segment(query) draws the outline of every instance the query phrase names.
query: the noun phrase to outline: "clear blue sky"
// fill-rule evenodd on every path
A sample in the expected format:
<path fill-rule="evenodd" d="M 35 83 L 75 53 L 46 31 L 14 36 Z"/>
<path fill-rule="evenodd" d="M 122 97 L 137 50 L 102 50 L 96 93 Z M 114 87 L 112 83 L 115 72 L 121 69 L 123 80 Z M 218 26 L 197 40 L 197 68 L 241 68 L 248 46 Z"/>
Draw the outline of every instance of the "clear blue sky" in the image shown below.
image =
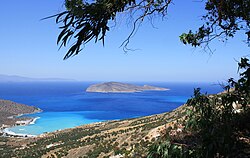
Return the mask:
<path fill-rule="evenodd" d="M 86 45 L 81 54 L 65 61 L 62 60 L 67 49 L 61 49 L 59 52 L 56 42 L 59 32 L 58 25 L 56 25 L 54 19 L 45 20 L 41 21 L 40 19 L 63 11 L 63 0 L 10 0 L 1 2 L 1 8 L 0 12 L 1 18 L 0 41 L 1 45 L 0 50 L 0 74 L 42 78 L 54 77 L 75 79 L 85 81 L 167 81 L 190 82 L 213 82 L 224 81 L 229 78 L 237 76 L 237 65 L 235 59 L 239 60 L 240 57 L 248 54 L 248 48 L 242 41 L 245 37 L 238 37 L 225 43 L 219 42 L 212 43 L 212 48 L 217 50 L 213 55 L 206 54 L 199 49 L 195 49 L 184 45 L 179 41 L 179 35 L 193 28 L 197 28 L 201 23 L 200 19 L 204 12 L 202 3 L 191 0 L 184 1 L 176 0 L 169 10 L 169 14 L 163 22 L 160 18 L 154 21 L 155 28 L 148 22 L 144 22 L 134 38 L 133 37 L 129 46 L 139 51 L 124 53 L 120 45 L 131 30 L 131 26 L 126 25 L 126 19 L 121 16 L 118 20 L 117 26 L 108 32 L 104 48 L 101 43 L 94 44 L 93 42 Z"/>

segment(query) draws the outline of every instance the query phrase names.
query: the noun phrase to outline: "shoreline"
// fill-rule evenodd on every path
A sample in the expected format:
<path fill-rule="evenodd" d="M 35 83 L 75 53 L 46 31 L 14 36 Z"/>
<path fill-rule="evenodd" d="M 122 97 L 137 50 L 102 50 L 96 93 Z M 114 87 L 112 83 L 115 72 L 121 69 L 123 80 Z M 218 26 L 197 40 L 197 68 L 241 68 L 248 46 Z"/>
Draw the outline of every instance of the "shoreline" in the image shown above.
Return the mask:
<path fill-rule="evenodd" d="M 25 126 L 33 124 L 35 124 L 36 120 L 37 120 L 41 117 L 36 117 L 34 118 L 29 118 L 28 120 L 16 121 L 16 124 L 12 126 L 6 127 L 0 130 L 1 134 L 2 132 L 2 137 L 13 137 L 11 136 L 18 137 L 35 137 L 36 135 L 27 134 L 23 133 L 16 133 L 10 130 L 10 128 L 16 127 L 19 126 Z M 22 124 L 19 124 L 20 123 Z"/>
<path fill-rule="evenodd" d="M 32 137 L 36 137 L 36 135 L 23 134 L 19 134 L 9 130 L 9 128 L 6 128 L 1 131 L 2 133 L 3 131 L 3 136 L 1 137 L 19 137 L 23 138 Z"/>
<path fill-rule="evenodd" d="M 8 135 L 2 135 L 2 137 L 8 137 L 25 138 L 34 138 L 43 137 L 47 135 L 54 134 L 59 132 L 66 131 L 78 128 L 82 128 L 84 126 L 105 126 L 107 123 L 121 121 L 127 121 L 135 119 L 150 117 L 160 115 L 169 112 L 162 112 L 164 113 L 159 113 L 146 116 L 136 116 L 132 118 L 120 119 L 108 120 L 95 122 L 84 124 L 83 124 L 73 127 L 62 129 L 54 130 L 56 131 L 45 132 L 37 135 L 16 133 L 8 129 L 14 127 L 16 126 L 13 126 L 9 127 L 2 129 L 4 130 L 0 130 L 0 131 Z M 41 117 L 35 117 L 37 118 L 33 118 L 31 122 L 29 124 L 23 125 L 17 125 L 20 126 L 24 126 L 32 124 L 35 124 L 35 121 Z M 181 106 L 183 106 L 182 104 Z"/>
<path fill-rule="evenodd" d="M 35 124 L 36 120 L 40 119 L 42 117 L 37 117 L 29 118 L 29 120 L 23 121 L 27 124 L 20 125 L 16 125 L 16 124 L 12 126 L 6 127 L 2 129 L 0 129 L 0 133 L 2 133 L 2 136 L 0 136 L 1 137 L 8 137 L 25 138 L 29 138 L 33 137 L 34 138 L 38 137 L 42 137 L 46 135 L 56 133 L 61 131 L 65 131 L 77 128 L 80 128 L 84 126 L 100 125 L 104 125 L 111 122 L 122 121 L 128 121 L 128 120 L 141 118 L 155 116 L 166 113 L 168 112 L 161 112 L 163 113 L 159 113 L 145 116 L 136 116 L 132 118 L 118 119 L 109 120 L 105 120 L 101 121 L 88 123 L 84 124 L 78 125 L 77 126 L 63 129 L 59 129 L 54 131 L 46 132 L 36 135 L 29 134 L 23 133 L 16 133 L 10 130 L 9 129 L 13 127 L 21 126 L 25 126 L 33 124 Z M 182 104 L 181 106 L 183 106 Z M 178 106 L 177 108 L 179 108 Z"/>
<path fill-rule="evenodd" d="M 27 125 L 31 124 L 35 124 L 36 120 L 40 119 L 42 117 L 36 117 Z"/>
<path fill-rule="evenodd" d="M 37 117 L 33 118 L 28 119 L 30 120 L 16 121 L 16 124 L 12 126 L 7 127 L 0 130 L 1 134 L 2 132 L 2 137 L 12 137 L 10 136 L 19 137 L 34 137 L 37 135 L 33 135 L 22 133 L 16 133 L 10 130 L 10 128 L 16 127 L 19 126 L 25 126 L 33 124 L 35 124 L 36 120 L 40 118 L 41 117 Z M 23 124 L 18 124 L 20 122 Z"/>
<path fill-rule="evenodd" d="M 36 135 L 27 134 L 23 133 L 16 133 L 10 130 L 10 128 L 16 127 L 19 126 L 25 126 L 35 124 L 35 122 L 39 119 L 41 118 L 39 117 L 27 117 L 29 118 L 25 118 L 25 120 L 17 120 L 16 119 L 15 124 L 11 125 L 5 125 L 3 124 L 0 129 L 0 133 L 2 134 L 0 137 L 22 137 L 20 138 L 29 137 L 35 137 Z M 8 117 L 11 118 L 16 118 L 20 117 L 24 115 L 27 115 L 27 113 L 25 114 L 20 114 Z M 37 109 L 39 110 L 32 112 L 34 113 L 28 113 L 30 114 L 39 113 L 43 111 L 41 109 Z"/>

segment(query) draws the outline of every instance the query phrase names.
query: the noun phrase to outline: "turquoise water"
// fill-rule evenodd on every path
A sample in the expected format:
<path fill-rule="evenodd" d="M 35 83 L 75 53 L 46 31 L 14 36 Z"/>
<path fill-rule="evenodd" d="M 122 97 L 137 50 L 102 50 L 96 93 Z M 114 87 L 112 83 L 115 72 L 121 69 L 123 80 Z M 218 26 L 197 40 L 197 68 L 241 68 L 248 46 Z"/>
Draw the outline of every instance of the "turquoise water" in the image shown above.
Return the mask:
<path fill-rule="evenodd" d="M 42 82 L 44 83 L 0 83 L 0 98 L 10 100 L 28 105 L 32 105 L 38 107 L 43 110 L 43 112 L 31 115 L 27 115 L 38 119 L 32 124 L 25 126 L 19 126 L 8 129 L 12 132 L 19 134 L 38 135 L 46 132 L 50 132 L 62 129 L 69 128 L 85 124 L 109 120 L 113 120 L 131 118 L 161 113 L 173 110 L 183 104 L 192 96 L 194 88 L 200 87 L 204 90 L 202 92 L 215 93 L 222 91 L 220 86 L 207 83 L 136 83 L 140 85 L 146 84 L 161 87 L 170 88 L 170 91 L 148 91 L 137 93 L 86 93 L 85 90 L 91 83 L 83 82 L 63 82 L 55 83 L 57 82 L 48 83 Z"/>
<path fill-rule="evenodd" d="M 70 128 L 82 125 L 83 124 L 87 124 L 95 122 L 100 122 L 104 120 L 94 119 L 89 119 L 84 117 L 84 115 L 90 114 L 94 112 L 83 111 L 79 111 L 77 112 L 44 112 L 36 114 L 28 115 L 24 115 L 36 118 L 37 118 L 33 125 L 32 124 L 25 126 L 18 126 L 11 128 L 7 129 L 17 134 L 37 135 L 47 132 L 51 132 L 62 129 Z M 93 113 L 97 113 L 99 112 L 95 112 Z"/>

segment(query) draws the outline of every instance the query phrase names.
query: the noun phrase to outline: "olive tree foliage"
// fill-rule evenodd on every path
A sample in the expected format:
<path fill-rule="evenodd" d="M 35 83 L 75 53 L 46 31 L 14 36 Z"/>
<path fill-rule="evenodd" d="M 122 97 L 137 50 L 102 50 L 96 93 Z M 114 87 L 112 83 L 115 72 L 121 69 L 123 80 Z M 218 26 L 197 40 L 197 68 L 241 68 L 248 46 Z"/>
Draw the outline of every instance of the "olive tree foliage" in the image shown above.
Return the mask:
<path fill-rule="evenodd" d="M 198 136 L 198 139 L 193 139 L 197 141 L 195 145 L 191 145 L 192 143 L 188 142 L 182 145 L 176 145 L 174 140 L 166 140 L 168 141 L 172 141 L 171 145 L 176 147 L 164 146 L 166 149 L 160 149 L 168 153 L 174 152 L 178 154 L 176 157 L 204 157 L 208 158 L 213 157 L 243 157 L 247 155 L 243 150 L 246 146 L 249 150 L 249 144 L 245 143 L 238 138 L 242 136 L 247 135 L 250 127 L 249 121 L 250 113 L 250 64 L 248 58 L 242 58 L 238 65 L 240 74 L 240 78 L 236 81 L 232 78 L 229 79 L 227 85 L 223 87 L 227 90 L 221 94 L 210 96 L 205 94 L 201 94 L 199 89 L 194 91 L 194 97 L 187 102 L 188 107 L 187 112 L 187 119 L 184 123 L 186 131 L 191 131 L 194 135 Z M 204 24 L 195 32 L 191 30 L 187 33 L 183 33 L 180 37 L 180 40 L 185 44 L 189 44 L 194 47 L 200 46 L 210 51 L 209 44 L 215 39 L 220 39 L 222 42 L 234 37 L 237 32 L 245 33 L 246 37 L 245 43 L 249 46 L 250 42 L 250 0 L 211 0 L 206 2 L 205 10 L 207 10 L 207 14 L 203 16 Z M 150 158 L 152 154 L 156 154 L 159 157 L 174 157 L 168 154 L 163 154 L 158 151 L 160 144 L 157 148 L 153 147 L 150 148 L 148 156 Z"/>
<path fill-rule="evenodd" d="M 57 44 L 60 44 L 60 47 L 67 46 L 68 42 L 73 38 L 73 43 L 70 47 L 64 58 L 65 59 L 78 54 L 82 50 L 82 46 L 92 40 L 96 41 L 102 41 L 104 45 L 105 37 L 106 33 L 110 30 L 109 21 L 114 21 L 118 13 L 125 12 L 130 12 L 131 16 L 135 16 L 135 19 L 133 23 L 133 29 L 131 33 L 123 44 L 126 46 L 129 42 L 130 37 L 133 35 L 138 24 L 143 21 L 145 17 L 151 16 L 155 14 L 159 14 L 162 16 L 166 15 L 168 7 L 172 0 L 143 0 L 139 1 L 131 0 L 99 0 L 93 1 L 89 0 L 85 1 L 79 0 L 65 0 L 66 11 L 65 11 L 51 17 L 56 17 L 56 22 L 60 25 L 61 32 L 58 36 Z"/>
<path fill-rule="evenodd" d="M 71 39 L 71 45 L 64 58 L 64 60 L 79 53 L 84 45 L 92 40 L 96 41 L 102 41 L 104 45 L 106 33 L 110 30 L 110 21 L 114 21 L 119 13 L 129 13 L 134 20 L 133 23 L 133 28 L 131 32 L 122 44 L 127 51 L 127 46 L 139 23 L 143 22 L 144 19 L 149 17 L 153 19 L 155 15 L 165 17 L 163 16 L 167 15 L 168 7 L 176 0 L 103 0 L 65 0 L 65 11 L 51 17 L 56 17 L 56 23 L 60 25 L 61 32 L 58 36 L 57 42 L 61 47 L 65 45 L 65 48 Z M 250 0 L 201 0 L 201 3 L 205 4 L 204 8 L 207 12 L 202 18 L 204 24 L 196 31 L 191 30 L 187 33 L 180 34 L 180 40 L 185 44 L 189 44 L 195 47 L 199 46 L 209 50 L 209 43 L 218 37 L 222 41 L 226 41 L 228 38 L 233 37 L 237 32 L 242 31 L 246 34 L 246 41 L 249 45 L 250 37 Z"/>
<path fill-rule="evenodd" d="M 218 37 L 221 41 L 225 41 L 233 37 L 238 32 L 242 32 L 246 34 L 246 43 L 249 44 L 250 40 L 250 0 L 209 0 L 205 2 L 205 7 L 207 14 L 202 17 L 204 24 L 195 32 L 191 30 L 187 33 L 183 33 L 180 37 L 181 41 L 185 44 L 191 44 L 193 47 L 202 46 L 209 49 L 209 43 Z"/>

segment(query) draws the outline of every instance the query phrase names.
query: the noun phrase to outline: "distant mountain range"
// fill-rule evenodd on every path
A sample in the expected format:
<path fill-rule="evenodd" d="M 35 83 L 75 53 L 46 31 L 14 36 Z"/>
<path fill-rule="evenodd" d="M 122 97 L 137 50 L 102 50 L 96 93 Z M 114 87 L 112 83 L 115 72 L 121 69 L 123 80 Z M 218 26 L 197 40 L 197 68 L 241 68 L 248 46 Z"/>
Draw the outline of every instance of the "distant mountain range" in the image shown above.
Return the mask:
<path fill-rule="evenodd" d="M 14 75 L 4 75 L 0 74 L 0 82 L 35 82 L 36 80 L 36 82 L 40 81 L 38 82 L 47 81 L 74 81 L 76 80 L 70 79 L 54 78 L 32 78 L 20 76 Z"/>

